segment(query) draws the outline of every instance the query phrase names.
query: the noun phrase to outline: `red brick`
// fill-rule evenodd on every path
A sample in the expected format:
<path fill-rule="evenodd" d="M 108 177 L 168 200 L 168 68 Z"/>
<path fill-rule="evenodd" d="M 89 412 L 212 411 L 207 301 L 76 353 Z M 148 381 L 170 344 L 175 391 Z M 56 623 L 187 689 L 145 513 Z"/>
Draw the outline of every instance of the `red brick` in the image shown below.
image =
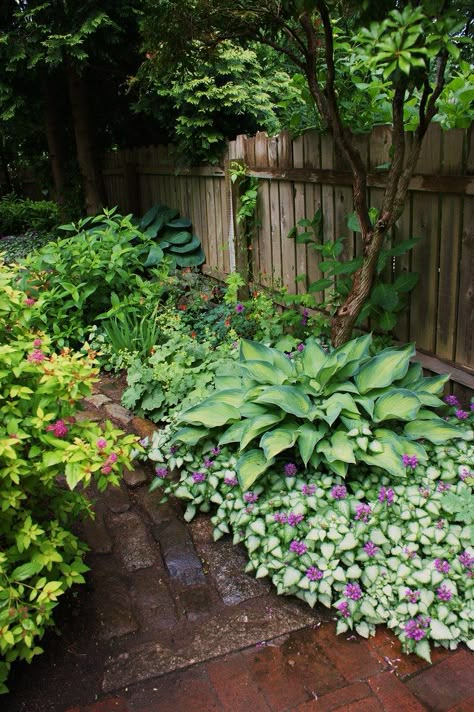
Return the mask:
<path fill-rule="evenodd" d="M 425 671 L 420 673 L 409 680 L 407 684 L 411 691 L 434 712 L 446 712 L 452 708 L 464 703 L 471 697 L 474 686 L 474 657 L 465 650 L 461 650 Z"/>
<path fill-rule="evenodd" d="M 383 666 L 388 667 L 395 670 L 397 676 L 403 678 L 423 670 L 429 667 L 431 664 L 414 654 L 406 655 L 402 650 L 402 646 L 400 640 L 389 630 L 383 627 L 379 627 L 375 635 L 368 640 L 368 644 L 374 655 L 376 655 Z M 432 651 L 432 663 L 437 663 L 453 653 L 442 648 L 434 648 Z"/>
<path fill-rule="evenodd" d="M 334 691 L 330 693 L 304 703 L 296 708 L 295 712 L 331 712 L 338 709 L 346 709 L 347 705 L 369 697 L 372 695 L 370 688 L 366 683 L 356 682 Z"/>
<path fill-rule="evenodd" d="M 172 673 L 161 678 L 151 681 L 132 694 L 129 701 L 129 712 L 221 712 L 222 708 L 219 704 L 205 669 L 201 667 L 186 670 L 179 673 Z"/>
<path fill-rule="evenodd" d="M 124 699 L 115 697 L 113 698 L 108 698 L 93 704 L 89 705 L 80 708 L 80 712 L 129 712 L 129 708 L 127 703 Z"/>
<path fill-rule="evenodd" d="M 240 654 L 227 656 L 220 660 L 207 664 L 207 670 L 217 696 L 225 712 L 270 712 L 270 708 L 261 692 L 252 677 L 249 663 L 249 659 Z"/>
<path fill-rule="evenodd" d="M 363 680 L 383 670 L 384 666 L 370 647 L 367 641 L 357 636 L 336 635 L 334 624 L 331 623 L 320 627 L 313 632 L 314 641 L 344 677 L 350 681 Z"/>
<path fill-rule="evenodd" d="M 449 712 L 472 712 L 474 709 L 474 696 L 471 696 L 470 698 L 463 701 L 453 707 L 449 708 Z"/>
<path fill-rule="evenodd" d="M 281 646 L 269 646 L 258 652 L 247 653 L 252 676 L 258 686 L 263 692 L 267 701 L 274 712 L 281 712 L 292 706 L 298 705 L 309 698 L 314 694 L 320 696 L 344 684 L 344 679 L 317 647 L 312 638 L 312 631 L 305 631 L 289 637 Z"/>
<path fill-rule="evenodd" d="M 382 704 L 385 712 L 422 712 L 426 709 L 416 698 L 403 682 L 399 680 L 393 672 L 385 672 L 370 678 L 368 682 L 373 691 Z"/>

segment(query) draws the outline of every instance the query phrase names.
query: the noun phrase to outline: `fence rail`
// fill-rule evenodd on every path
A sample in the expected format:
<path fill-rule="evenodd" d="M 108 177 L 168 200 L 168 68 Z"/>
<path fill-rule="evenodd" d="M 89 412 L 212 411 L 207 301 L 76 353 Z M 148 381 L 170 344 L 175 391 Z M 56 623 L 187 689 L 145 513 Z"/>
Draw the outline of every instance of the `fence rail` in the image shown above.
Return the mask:
<path fill-rule="evenodd" d="M 293 140 L 286 132 L 272 138 L 261 132 L 254 137 L 239 136 L 229 144 L 222 165 L 185 168 L 176 168 L 172 147 L 160 146 L 118 151 L 104 156 L 104 175 L 109 205 L 119 205 L 121 210 L 141 214 L 155 202 L 161 202 L 177 208 L 192 219 L 195 232 L 201 237 L 207 260 L 203 269 L 221 279 L 240 263 L 239 229 L 235 219 L 238 197 L 229 177 L 229 165 L 234 160 L 246 165 L 250 175 L 258 178 L 259 194 L 257 213 L 258 226 L 248 244 L 253 281 L 265 285 L 283 284 L 292 293 L 303 293 L 311 282 L 321 277 L 318 254 L 307 245 L 299 245 L 287 237 L 288 232 L 301 218 L 312 217 L 318 208 L 322 210 L 324 241 L 333 241 L 341 235 L 346 236 L 343 256 L 351 258 L 361 253 L 360 236 L 347 228 L 347 219 L 352 210 L 352 178 L 348 165 L 337 149 L 331 136 L 310 131 Z M 412 295 L 409 308 L 397 324 L 396 335 L 400 341 L 416 341 L 428 369 L 435 372 L 452 371 L 458 395 L 465 397 L 474 387 L 474 144 L 472 129 L 443 132 L 437 124 L 430 126 L 410 187 L 405 211 L 388 238 L 392 246 L 411 236 L 422 238 L 409 254 L 394 258 L 384 275 L 390 281 L 407 270 L 420 272 L 420 280 Z M 369 205 L 380 207 L 386 178 L 383 168 L 390 160 L 391 132 L 389 127 L 376 127 L 371 134 L 353 137 L 369 167 Z M 412 135 L 406 134 L 408 148 Z"/>

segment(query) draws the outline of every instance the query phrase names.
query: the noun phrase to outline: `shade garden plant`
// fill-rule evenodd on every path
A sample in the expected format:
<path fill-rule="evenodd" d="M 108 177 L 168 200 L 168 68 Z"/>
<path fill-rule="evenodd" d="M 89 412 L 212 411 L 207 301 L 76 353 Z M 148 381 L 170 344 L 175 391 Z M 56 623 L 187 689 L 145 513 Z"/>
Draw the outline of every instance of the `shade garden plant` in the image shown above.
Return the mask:
<path fill-rule="evenodd" d="M 336 610 L 339 634 L 353 629 L 367 638 L 381 622 L 394 630 L 407 650 L 429 660 L 431 644 L 454 648 L 462 641 L 473 648 L 473 577 L 474 566 L 472 500 L 474 444 L 473 413 L 450 405 L 440 398 L 446 377 L 424 378 L 418 365 L 411 363 L 412 347 L 389 348 L 370 356 L 370 337 L 361 337 L 327 353 L 310 339 L 291 355 L 244 339 L 240 349 L 240 374 L 222 388 L 216 378 L 214 394 L 180 414 L 179 421 L 154 435 L 147 454 L 157 467 L 153 487 L 163 487 L 165 498 L 173 495 L 185 501 L 187 521 L 199 511 L 213 511 L 215 539 L 228 533 L 245 545 L 250 560 L 247 569 L 259 577 L 270 576 L 279 593 L 297 595 L 312 606 L 319 602 Z"/>

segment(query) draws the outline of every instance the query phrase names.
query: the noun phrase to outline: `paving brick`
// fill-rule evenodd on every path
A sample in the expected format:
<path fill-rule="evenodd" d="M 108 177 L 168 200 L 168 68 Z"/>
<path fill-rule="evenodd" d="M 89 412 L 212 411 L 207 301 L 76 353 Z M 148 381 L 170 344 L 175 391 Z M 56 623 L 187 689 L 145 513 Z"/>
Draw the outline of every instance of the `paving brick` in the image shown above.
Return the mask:
<path fill-rule="evenodd" d="M 202 563 L 196 552 L 185 523 L 175 518 L 154 527 L 153 534 L 160 546 L 164 561 L 170 577 L 178 580 L 184 585 L 197 585 L 205 582 L 205 576 L 202 569 Z"/>
<path fill-rule="evenodd" d="M 472 712 L 474 709 L 474 695 L 466 699 L 459 703 L 449 709 L 449 712 Z"/>
<path fill-rule="evenodd" d="M 132 412 L 117 403 L 109 403 L 104 406 L 104 410 L 107 416 L 114 421 L 123 428 L 126 428 L 131 421 L 133 417 Z"/>
<path fill-rule="evenodd" d="M 314 641 L 327 657 L 344 677 L 349 681 L 362 680 L 383 670 L 384 666 L 373 653 L 366 640 L 354 636 L 336 635 L 334 623 L 321 626 L 313 632 Z"/>
<path fill-rule="evenodd" d="M 331 712 L 338 709 L 345 710 L 350 704 L 372 696 L 371 690 L 366 683 L 356 682 L 324 695 L 315 697 L 309 701 L 300 705 L 296 708 L 295 712 Z"/>
<path fill-rule="evenodd" d="M 148 437 L 150 438 L 154 432 L 158 432 L 159 430 L 158 426 L 149 420 L 139 417 L 133 417 L 130 423 L 129 427 L 136 435 L 142 439 Z"/>
<path fill-rule="evenodd" d="M 368 682 L 372 690 L 383 706 L 385 712 L 423 712 L 426 708 L 416 698 L 407 686 L 392 672 L 388 671 L 369 678 Z"/>
<path fill-rule="evenodd" d="M 250 660 L 251 664 L 252 676 L 264 693 L 269 704 L 274 712 L 282 712 L 291 706 L 295 706 L 312 697 L 320 696 L 345 684 L 345 680 L 341 675 L 315 645 L 311 635 L 312 631 L 301 631 L 288 637 L 282 644 L 267 646 L 252 654 Z"/>
<path fill-rule="evenodd" d="M 222 707 L 218 701 L 214 690 L 204 668 L 188 670 L 177 674 L 171 674 L 147 684 L 147 686 L 136 693 L 132 693 L 129 699 L 129 706 L 130 712 L 222 712 Z"/>
<path fill-rule="evenodd" d="M 428 668 L 431 664 L 414 654 L 407 655 L 403 652 L 401 642 L 391 631 L 384 627 L 378 627 L 375 636 L 368 639 L 368 644 L 371 649 L 385 667 L 391 670 L 395 670 L 397 677 L 403 678 Z M 435 663 L 443 659 L 451 653 L 443 648 L 434 648 L 432 651 L 432 662 Z"/>
<path fill-rule="evenodd" d="M 89 408 L 76 412 L 75 417 L 77 422 L 87 422 L 91 421 L 94 422 L 98 422 L 102 420 L 102 416 L 100 412 L 95 409 Z"/>
<path fill-rule="evenodd" d="M 113 698 L 109 698 L 84 707 L 80 708 L 80 712 L 130 712 L 127 702 L 122 698 L 115 697 Z"/>
<path fill-rule="evenodd" d="M 151 566 L 156 563 L 156 548 L 153 543 L 140 516 L 135 512 L 127 512 L 125 513 L 111 516 L 108 520 L 108 527 L 114 543 L 114 552 L 122 562 L 127 571 L 131 572 Z"/>
<path fill-rule="evenodd" d="M 111 640 L 135 632 L 139 627 L 133 613 L 131 599 L 125 582 L 116 575 L 105 575 L 94 579 L 94 594 L 95 604 L 99 625 L 99 636 L 104 640 Z"/>
<path fill-rule="evenodd" d="M 195 586 L 186 589 L 182 589 L 177 592 L 176 603 L 180 617 L 185 616 L 188 621 L 193 622 L 209 616 L 214 612 L 213 599 L 210 591 L 207 586 Z"/>
<path fill-rule="evenodd" d="M 150 492 L 145 489 L 138 491 L 137 498 L 140 505 L 150 518 L 155 525 L 160 525 L 177 518 L 177 510 L 170 502 L 160 503 L 163 495 L 161 491 L 157 490 Z"/>
<path fill-rule="evenodd" d="M 140 623 L 141 629 L 146 631 L 171 629 L 176 625 L 177 621 L 175 606 L 163 574 L 164 572 L 152 567 L 135 572 L 132 578 L 131 593 L 134 613 Z"/>
<path fill-rule="evenodd" d="M 128 487 L 134 488 L 146 482 L 148 478 L 147 474 L 144 469 L 144 468 L 140 466 L 136 466 L 133 470 L 124 470 L 123 474 L 123 478 Z"/>
<path fill-rule="evenodd" d="M 114 486 L 108 488 L 101 498 L 110 511 L 117 514 L 125 512 L 129 510 L 131 506 L 131 503 L 128 494 L 124 488 L 119 486 Z"/>
<path fill-rule="evenodd" d="M 474 687 L 474 656 L 463 649 L 426 670 L 416 675 L 406 683 L 409 688 L 421 702 L 425 704 L 434 712 L 445 712 L 456 706 L 465 702 L 472 694 Z"/>
<path fill-rule="evenodd" d="M 384 709 L 375 697 L 369 697 L 344 706 L 340 708 L 342 712 L 384 712 Z M 399 712 L 403 712 L 401 709 Z"/>
<path fill-rule="evenodd" d="M 91 549 L 96 553 L 106 554 L 112 552 L 112 541 L 104 521 L 104 517 L 102 511 L 95 511 L 95 519 L 88 519 L 83 522 L 81 534 Z"/>
<path fill-rule="evenodd" d="M 98 409 L 111 402 L 111 399 L 106 395 L 100 393 L 84 398 L 84 403 L 88 406 Z"/>
<path fill-rule="evenodd" d="M 102 393 L 108 396 L 115 401 L 120 402 L 124 391 L 126 387 L 125 379 L 119 379 L 102 375 L 98 390 Z"/>
<path fill-rule="evenodd" d="M 263 712 L 270 712 L 271 708 L 267 703 L 265 698 L 252 678 L 251 671 L 243 655 L 236 654 L 207 665 L 208 674 L 221 704 L 225 712 Z"/>

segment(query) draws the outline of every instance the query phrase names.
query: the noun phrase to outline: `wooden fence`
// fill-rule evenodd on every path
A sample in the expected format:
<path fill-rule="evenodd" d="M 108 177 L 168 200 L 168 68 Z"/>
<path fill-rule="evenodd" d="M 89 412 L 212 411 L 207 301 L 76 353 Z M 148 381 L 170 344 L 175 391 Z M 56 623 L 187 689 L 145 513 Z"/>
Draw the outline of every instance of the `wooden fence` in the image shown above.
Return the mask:
<path fill-rule="evenodd" d="M 352 176 L 344 159 L 337 151 L 331 136 L 308 132 L 293 141 L 286 132 L 274 138 L 260 132 L 254 137 L 239 136 L 230 143 L 222 165 L 177 169 L 171 147 L 161 146 L 127 150 L 107 154 L 104 163 L 104 173 L 109 205 L 118 205 L 121 210 L 141 214 L 154 203 L 161 202 L 177 208 L 192 219 L 194 231 L 200 236 L 207 259 L 204 270 L 222 279 L 239 265 L 240 246 L 236 245 L 239 230 L 235 217 L 239 197 L 230 180 L 229 167 L 233 160 L 247 165 L 249 174 L 259 179 L 258 226 L 248 244 L 253 282 L 267 285 L 282 284 L 292 293 L 305 291 L 309 283 L 321 277 L 318 253 L 287 238 L 288 231 L 302 218 L 313 216 L 317 208 L 322 209 L 324 241 L 332 241 L 342 235 L 346 236 L 344 255 L 350 258 L 360 253 L 360 237 L 347 228 L 347 219 L 352 210 Z M 449 371 L 457 384 L 455 391 L 464 398 L 474 387 L 474 143 L 472 130 L 443 131 L 435 123 L 427 134 L 415 174 L 412 179 L 405 211 L 390 236 L 392 246 L 411 236 L 422 238 L 410 254 L 395 258 L 384 274 L 389 281 L 406 270 L 420 272 L 420 280 L 411 297 L 409 309 L 397 325 L 396 334 L 400 341 L 415 341 L 423 364 L 433 372 Z M 369 166 L 369 205 L 380 207 L 386 175 L 381 167 L 390 161 L 391 132 L 389 127 L 376 127 L 371 134 L 354 137 Z"/>

